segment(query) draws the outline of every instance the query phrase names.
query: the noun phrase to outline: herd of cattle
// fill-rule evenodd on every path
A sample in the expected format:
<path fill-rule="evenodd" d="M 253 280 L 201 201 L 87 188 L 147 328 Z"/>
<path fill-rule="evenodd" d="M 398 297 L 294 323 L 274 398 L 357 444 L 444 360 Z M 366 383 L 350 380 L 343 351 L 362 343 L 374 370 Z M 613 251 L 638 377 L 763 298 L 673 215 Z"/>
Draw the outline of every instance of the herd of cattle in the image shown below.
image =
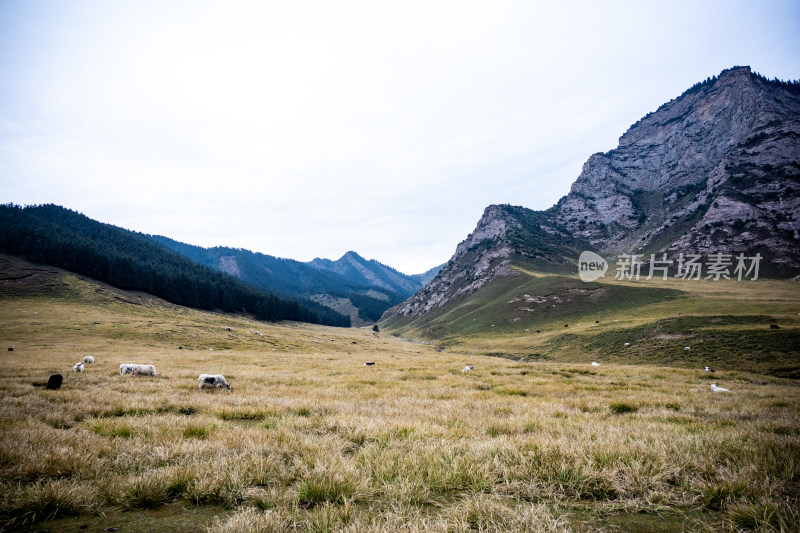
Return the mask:
<path fill-rule="evenodd" d="M 156 377 L 157 373 L 154 365 L 146 364 L 122 363 L 119 368 L 120 376 L 130 374 L 134 376 L 147 376 Z M 208 389 L 223 388 L 230 391 L 231 389 L 224 376 L 219 374 L 200 374 L 198 378 L 199 389 Z M 46 389 L 52 390 L 59 389 L 63 382 L 63 376 L 60 374 L 52 374 L 46 385 Z M 93 356 L 85 356 L 83 361 L 73 364 L 73 371 L 79 373 L 84 372 L 85 365 L 96 363 Z"/>

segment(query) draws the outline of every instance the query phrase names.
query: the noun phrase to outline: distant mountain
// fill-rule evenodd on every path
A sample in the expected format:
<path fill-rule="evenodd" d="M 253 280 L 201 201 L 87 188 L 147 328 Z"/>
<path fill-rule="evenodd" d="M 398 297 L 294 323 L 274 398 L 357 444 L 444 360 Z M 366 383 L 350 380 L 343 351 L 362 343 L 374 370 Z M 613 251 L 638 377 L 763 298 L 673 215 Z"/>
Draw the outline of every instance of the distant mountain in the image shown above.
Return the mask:
<path fill-rule="evenodd" d="M 398 271 L 375 260 L 366 260 L 355 252 L 349 251 L 336 261 L 317 258 L 308 263 L 312 267 L 329 272 L 333 272 L 342 276 L 354 283 L 397 294 L 405 298 L 413 294 L 421 288 L 423 284 L 417 279 L 412 276 L 403 274 Z"/>
<path fill-rule="evenodd" d="M 366 260 L 354 252 L 349 252 L 337 261 L 318 258 L 306 263 L 290 259 L 285 259 L 241 249 L 222 247 L 204 248 L 186 244 L 161 236 L 148 236 L 152 241 L 207 267 L 229 274 L 256 287 L 286 297 L 316 302 L 341 312 L 347 312 L 354 326 L 367 325 L 376 322 L 385 310 L 409 297 L 424 285 L 419 278 L 405 275 L 375 260 Z"/>
<path fill-rule="evenodd" d="M 153 241 L 201 264 L 236 277 L 258 287 L 281 295 L 302 298 L 321 292 L 343 293 L 370 289 L 365 285 L 351 282 L 343 276 L 331 275 L 305 263 L 290 259 L 280 258 L 243 249 L 224 247 L 205 248 L 183 243 L 161 236 L 149 236 Z"/>
<path fill-rule="evenodd" d="M 145 235 L 95 221 L 83 215 L 56 205 L 45 205 L 22 207 L 9 204 L 0 206 L 0 253 L 17 256 L 79 273 L 124 289 L 143 291 L 180 305 L 206 309 L 216 309 L 231 312 L 246 312 L 266 320 L 292 320 L 340 326 L 350 326 L 350 319 L 312 302 L 299 302 L 295 299 L 281 298 L 252 286 L 224 273 L 211 269 L 155 243 Z"/>
<path fill-rule="evenodd" d="M 441 316 L 458 308 L 462 314 L 474 309 L 473 300 L 492 301 L 488 296 L 494 286 L 510 287 L 529 278 L 522 270 L 567 275 L 577 280 L 577 261 L 581 251 L 595 251 L 611 263 L 621 255 L 637 254 L 647 265 L 652 254 L 672 260 L 670 275 L 675 275 L 679 254 L 696 254 L 705 258 L 718 253 L 733 255 L 732 273 L 737 255 L 761 256 L 761 276 L 792 277 L 800 272 L 800 83 L 769 80 L 744 67 L 735 67 L 696 85 L 631 126 L 611 152 L 591 155 L 568 195 L 545 212 L 507 205 L 488 206 L 473 233 L 460 243 L 450 261 L 422 291 L 384 314 L 382 325 L 401 330 L 433 320 L 428 314 Z M 541 298 L 530 293 L 520 298 Z"/>
<path fill-rule="evenodd" d="M 446 264 L 442 264 L 431 269 L 423 273 L 411 275 L 411 277 L 419 282 L 423 286 L 435 278 L 436 276 Z"/>

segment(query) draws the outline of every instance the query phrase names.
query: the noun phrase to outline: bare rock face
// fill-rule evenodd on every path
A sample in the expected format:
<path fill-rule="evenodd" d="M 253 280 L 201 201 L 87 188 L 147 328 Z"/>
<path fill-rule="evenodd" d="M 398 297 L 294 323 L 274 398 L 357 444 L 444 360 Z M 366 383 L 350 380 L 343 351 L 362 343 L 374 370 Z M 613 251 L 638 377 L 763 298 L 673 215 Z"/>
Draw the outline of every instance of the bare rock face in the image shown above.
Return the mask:
<path fill-rule="evenodd" d="M 228 274 L 236 277 L 240 277 L 241 273 L 236 257 L 231 255 L 232 256 L 221 256 L 219 259 L 218 266 L 219 270 Z"/>
<path fill-rule="evenodd" d="M 432 281 L 413 297 L 385 313 L 384 317 L 415 317 L 477 290 L 498 277 L 515 275 L 514 264 L 521 261 L 553 266 L 562 257 L 577 258 L 581 250 L 593 250 L 610 258 L 617 254 L 715 254 L 760 253 L 778 275 L 790 277 L 800 272 L 800 83 L 768 80 L 745 67 L 734 67 L 693 87 L 632 125 L 610 152 L 590 156 L 568 194 L 551 209 L 541 212 L 508 206 L 488 206 L 473 233 L 457 246 L 454 256 Z"/>
<path fill-rule="evenodd" d="M 634 124 L 620 139 L 618 147 L 610 152 L 591 156 L 556 213 L 556 220 L 577 236 L 583 237 L 603 253 L 629 253 L 689 250 L 699 254 L 735 248 L 742 250 L 761 248 L 770 251 L 776 261 L 788 265 L 800 258 L 788 249 L 798 223 L 798 180 L 800 173 L 800 85 L 771 81 L 752 73 L 749 67 L 735 67 L 697 85 Z M 682 231 L 665 245 L 653 247 L 677 227 Z M 740 230 L 748 226 L 750 230 L 747 234 Z"/>
<path fill-rule="evenodd" d="M 496 239 L 504 235 L 509 227 L 518 223 L 505 215 L 500 206 L 492 205 L 487 207 L 477 225 L 475 230 L 463 241 L 457 247 L 453 259 L 456 259 L 464 254 L 469 249 L 488 239 Z"/>
<path fill-rule="evenodd" d="M 415 317 L 441 306 L 462 295 L 469 295 L 493 279 L 498 276 L 513 274 L 513 270 L 508 267 L 509 258 L 512 253 L 512 248 L 502 241 L 510 227 L 519 227 L 520 223 L 500 206 L 493 205 L 486 208 L 474 231 L 457 246 L 454 256 L 438 275 L 420 291 L 401 304 L 387 311 L 387 315 L 395 314 L 405 317 Z"/>

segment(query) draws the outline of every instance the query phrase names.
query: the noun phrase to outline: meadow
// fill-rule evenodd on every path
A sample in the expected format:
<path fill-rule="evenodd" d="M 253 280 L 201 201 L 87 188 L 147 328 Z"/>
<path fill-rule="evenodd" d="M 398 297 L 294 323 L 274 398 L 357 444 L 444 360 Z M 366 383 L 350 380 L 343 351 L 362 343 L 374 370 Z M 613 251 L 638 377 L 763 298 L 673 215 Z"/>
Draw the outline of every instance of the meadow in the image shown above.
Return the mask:
<path fill-rule="evenodd" d="M 268 324 L 239 316 L 188 310 L 143 294 L 124 292 L 53 269 L 2 258 L 3 280 L 0 284 L 0 330 L 2 365 L 0 389 L 0 527 L 9 531 L 185 531 L 238 532 L 261 531 L 542 531 L 800 531 L 800 388 L 795 380 L 745 369 L 723 368 L 712 375 L 690 365 L 589 363 L 596 354 L 573 344 L 572 360 L 520 361 L 405 340 L 387 333 L 286 323 Z M 233 391 L 200 391 L 196 381 L 200 373 L 224 373 Z M 119 376 L 119 363 L 153 363 L 160 373 L 156 378 Z M 42 387 L 51 373 L 63 373 L 66 382 L 58 391 Z M 97 360 L 80 374 L 70 370 L 86 354 Z M 731 391 L 711 393 L 712 381 Z"/>
<path fill-rule="evenodd" d="M 470 355 L 499 355 L 523 361 L 588 362 L 594 360 L 618 364 L 651 364 L 685 368 L 701 368 L 707 365 L 783 377 L 800 378 L 800 284 L 796 281 L 768 279 L 753 281 L 692 281 L 660 278 L 618 281 L 610 274 L 594 283 L 582 283 L 574 276 L 547 274 L 516 267 L 517 275 L 499 280 L 467 298 L 463 298 L 414 320 L 391 318 L 389 327 L 403 336 L 432 339 L 439 346 Z"/>

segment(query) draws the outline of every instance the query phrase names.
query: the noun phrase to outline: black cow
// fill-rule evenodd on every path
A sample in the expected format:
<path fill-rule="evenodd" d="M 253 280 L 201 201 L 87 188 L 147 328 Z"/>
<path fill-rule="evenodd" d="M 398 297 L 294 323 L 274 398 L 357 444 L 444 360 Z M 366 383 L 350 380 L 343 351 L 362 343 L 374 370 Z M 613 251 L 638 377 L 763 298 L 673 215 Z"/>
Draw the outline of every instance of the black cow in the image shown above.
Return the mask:
<path fill-rule="evenodd" d="M 45 389 L 52 390 L 56 390 L 60 388 L 62 384 L 63 380 L 63 376 L 60 374 L 55 374 L 50 376 L 47 384 Z"/>

